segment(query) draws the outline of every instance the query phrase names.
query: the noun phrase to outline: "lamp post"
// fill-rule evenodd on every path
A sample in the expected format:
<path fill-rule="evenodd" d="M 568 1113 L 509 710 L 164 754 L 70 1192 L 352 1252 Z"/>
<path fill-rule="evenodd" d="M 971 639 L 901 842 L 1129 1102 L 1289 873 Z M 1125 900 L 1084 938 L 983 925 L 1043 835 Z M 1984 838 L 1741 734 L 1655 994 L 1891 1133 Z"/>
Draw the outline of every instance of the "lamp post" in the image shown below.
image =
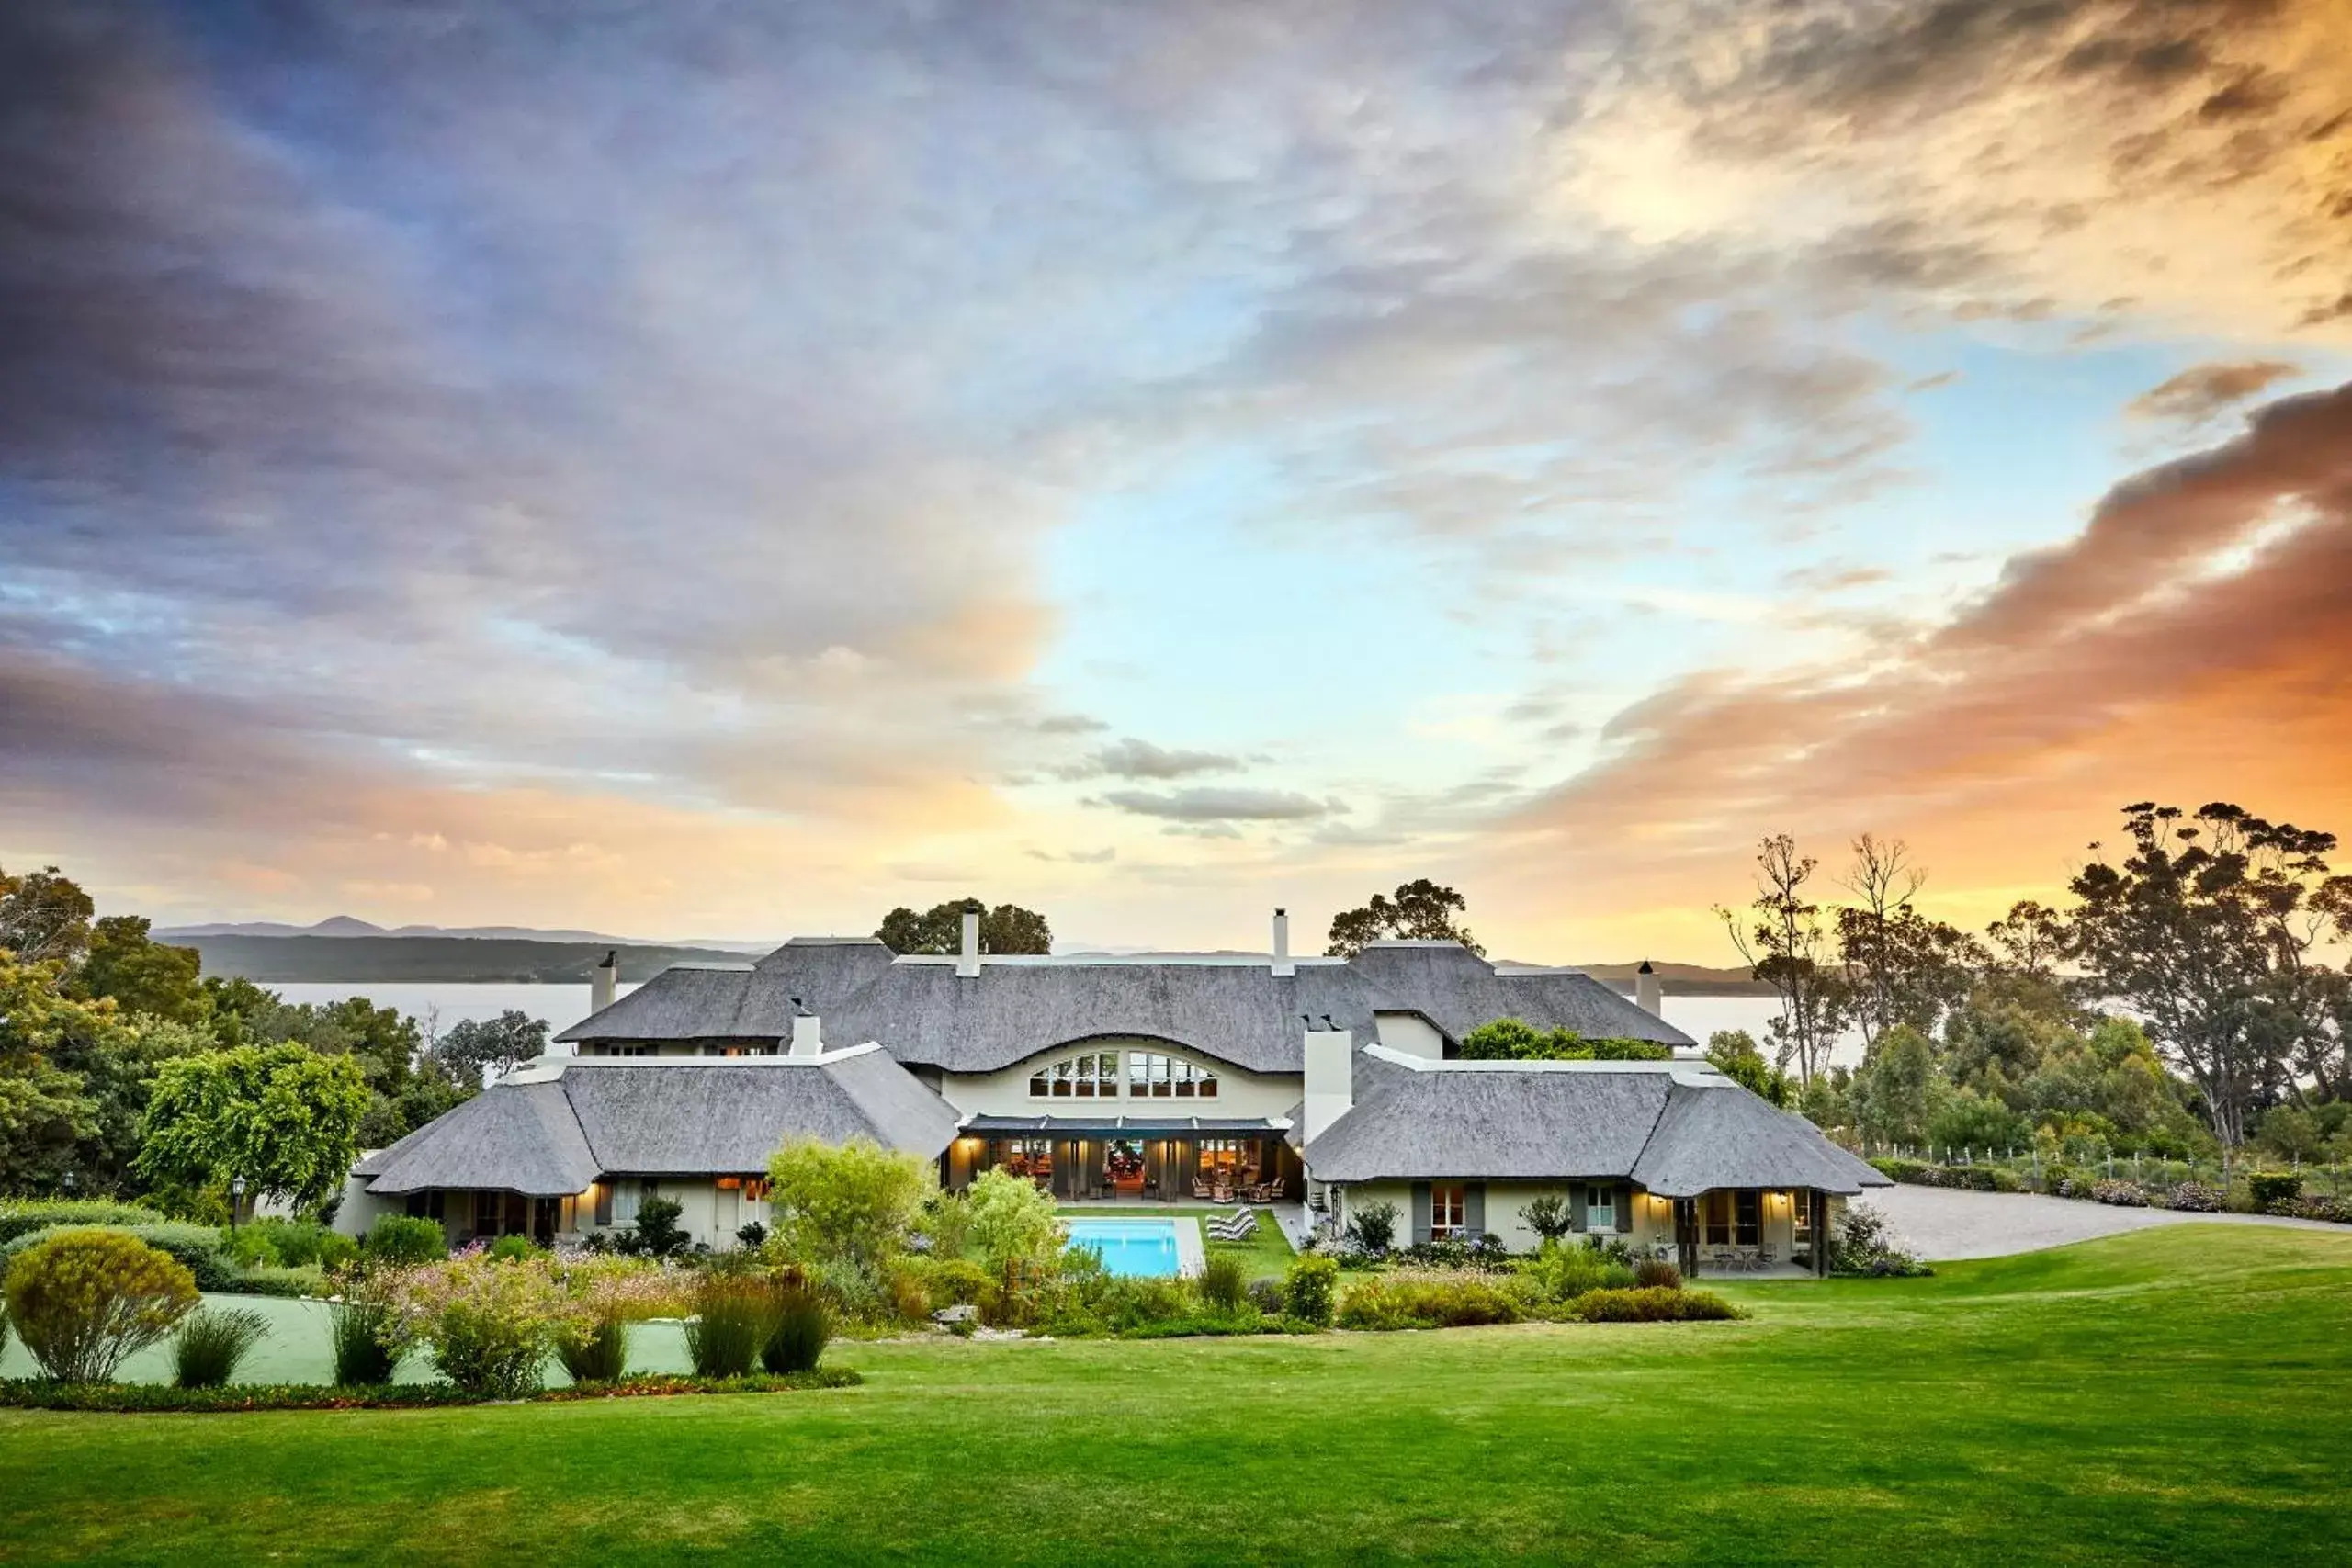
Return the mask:
<path fill-rule="evenodd" d="M 242 1201 L 247 1187 L 246 1179 L 241 1174 L 233 1177 L 230 1185 L 232 1198 L 231 1228 L 233 1232 L 238 1226 L 242 1207 Z"/>

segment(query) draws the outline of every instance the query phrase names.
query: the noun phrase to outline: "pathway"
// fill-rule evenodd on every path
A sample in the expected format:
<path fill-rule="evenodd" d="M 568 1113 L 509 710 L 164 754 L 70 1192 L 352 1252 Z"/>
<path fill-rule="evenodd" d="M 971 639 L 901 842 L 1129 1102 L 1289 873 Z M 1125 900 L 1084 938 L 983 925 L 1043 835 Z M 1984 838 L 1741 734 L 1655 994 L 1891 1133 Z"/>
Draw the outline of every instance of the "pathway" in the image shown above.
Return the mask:
<path fill-rule="evenodd" d="M 1869 1190 L 1862 1199 L 1883 1211 L 1904 1245 L 1927 1259 L 1962 1259 L 2028 1252 L 2162 1224 L 2211 1223 L 2317 1229 L 2352 1236 L 2352 1227 L 2316 1221 L 2258 1214 L 2191 1213 L 2121 1207 L 2035 1194 L 1986 1193 L 1911 1185 Z"/>

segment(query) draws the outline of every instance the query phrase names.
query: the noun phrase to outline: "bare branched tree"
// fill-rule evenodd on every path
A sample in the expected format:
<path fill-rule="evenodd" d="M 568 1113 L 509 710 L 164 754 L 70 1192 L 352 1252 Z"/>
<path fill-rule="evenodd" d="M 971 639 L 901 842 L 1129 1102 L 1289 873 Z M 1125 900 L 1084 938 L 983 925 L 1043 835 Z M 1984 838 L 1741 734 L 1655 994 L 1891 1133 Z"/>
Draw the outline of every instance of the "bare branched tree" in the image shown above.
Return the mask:
<path fill-rule="evenodd" d="M 1754 977 L 1771 986 L 1781 999 L 1781 1012 L 1768 1026 L 1779 1071 L 1794 1069 L 1801 1084 L 1809 1085 L 1826 1066 L 1848 1005 L 1848 988 L 1833 959 L 1831 940 L 1819 906 L 1807 897 L 1804 887 L 1817 868 L 1817 860 L 1799 854 L 1792 836 L 1777 833 L 1759 841 L 1755 879 L 1757 897 L 1746 909 L 1714 908 Z"/>

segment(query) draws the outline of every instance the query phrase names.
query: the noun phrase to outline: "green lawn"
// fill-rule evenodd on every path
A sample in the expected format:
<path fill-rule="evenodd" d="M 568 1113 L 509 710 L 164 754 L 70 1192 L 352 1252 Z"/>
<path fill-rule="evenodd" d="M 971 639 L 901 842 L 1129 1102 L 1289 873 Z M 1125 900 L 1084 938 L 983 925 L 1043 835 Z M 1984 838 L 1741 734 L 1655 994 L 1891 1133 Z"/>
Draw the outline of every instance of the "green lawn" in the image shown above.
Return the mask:
<path fill-rule="evenodd" d="M 1089 1206 L 1058 1210 L 1065 1218 L 1090 1218 L 1139 1217 L 1190 1220 L 1199 1227 L 1208 1256 L 1231 1256 L 1240 1260 L 1250 1279 L 1281 1277 L 1296 1256 L 1270 1211 L 1261 1208 L 1256 1212 L 1256 1227 L 1250 1239 L 1241 1243 L 1220 1242 L 1210 1236 L 1206 1227 L 1209 1219 L 1234 1213 L 1233 1207 L 1213 1211 L 1172 1211 L 1166 1206 Z"/>
<path fill-rule="evenodd" d="M 868 1375 L 865 1388 L 824 1393 L 431 1411 L 136 1417 L 0 1412 L 0 1562 L 1271 1562 L 1541 1560 L 1653 1563 L 2329 1563 L 2352 1561 L 2345 1391 L 2352 1386 L 2352 1235 L 2181 1225 L 2018 1258 L 1949 1266 L 1933 1280 L 1728 1285 L 1756 1315 L 1738 1325 L 1547 1325 L 1403 1335 L 1165 1342 L 845 1344 L 836 1356 Z"/>

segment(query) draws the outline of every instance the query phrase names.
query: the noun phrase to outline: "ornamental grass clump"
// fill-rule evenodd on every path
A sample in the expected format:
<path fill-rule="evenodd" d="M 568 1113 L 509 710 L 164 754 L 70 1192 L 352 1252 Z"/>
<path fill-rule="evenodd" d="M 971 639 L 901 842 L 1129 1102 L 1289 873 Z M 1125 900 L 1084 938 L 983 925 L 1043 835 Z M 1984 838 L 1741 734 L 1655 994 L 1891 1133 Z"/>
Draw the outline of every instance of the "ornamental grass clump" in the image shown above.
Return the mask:
<path fill-rule="evenodd" d="M 780 1376 L 816 1371 L 831 1333 L 831 1314 L 820 1295 L 804 1285 L 787 1280 L 777 1283 L 775 1298 L 774 1326 L 760 1353 L 761 1365 L 767 1373 Z"/>
<path fill-rule="evenodd" d="M 410 1346 L 405 1325 L 394 1311 L 388 1292 L 379 1281 L 356 1274 L 335 1281 L 340 1297 L 329 1305 L 329 1336 L 335 1385 L 346 1387 L 373 1387 L 390 1383 Z"/>
<path fill-rule="evenodd" d="M 207 1308 L 192 1314 L 179 1326 L 173 1344 L 175 1386 L 185 1389 L 223 1387 L 230 1382 L 240 1363 L 269 1332 L 268 1320 L 256 1311 Z"/>
<path fill-rule="evenodd" d="M 776 1329 L 776 1294 L 768 1280 L 756 1275 L 714 1272 L 706 1273 L 694 1292 L 695 1315 L 685 1324 L 684 1335 L 690 1360 L 697 1375 L 707 1377 L 741 1377 L 748 1374 Z"/>
<path fill-rule="evenodd" d="M 26 1348 L 51 1379 L 68 1382 L 108 1382 L 126 1358 L 163 1340 L 200 1301 L 195 1280 L 184 1264 L 121 1231 L 70 1230 L 51 1234 L 14 1258 L 7 1270 L 5 1292 L 7 1314 Z"/>
<path fill-rule="evenodd" d="M 1229 1255 L 1218 1255 L 1208 1258 L 1194 1283 L 1204 1305 L 1212 1312 L 1227 1316 L 1238 1315 L 1247 1300 L 1247 1275 L 1240 1262 Z"/>
<path fill-rule="evenodd" d="M 581 1304 L 583 1326 L 575 1336 L 559 1341 L 555 1352 L 574 1382 L 612 1382 L 625 1376 L 631 1325 L 652 1317 L 676 1315 L 682 1311 L 684 1286 L 673 1271 L 650 1260 L 621 1257 L 590 1258 L 560 1266 L 558 1273 L 565 1290 Z"/>

